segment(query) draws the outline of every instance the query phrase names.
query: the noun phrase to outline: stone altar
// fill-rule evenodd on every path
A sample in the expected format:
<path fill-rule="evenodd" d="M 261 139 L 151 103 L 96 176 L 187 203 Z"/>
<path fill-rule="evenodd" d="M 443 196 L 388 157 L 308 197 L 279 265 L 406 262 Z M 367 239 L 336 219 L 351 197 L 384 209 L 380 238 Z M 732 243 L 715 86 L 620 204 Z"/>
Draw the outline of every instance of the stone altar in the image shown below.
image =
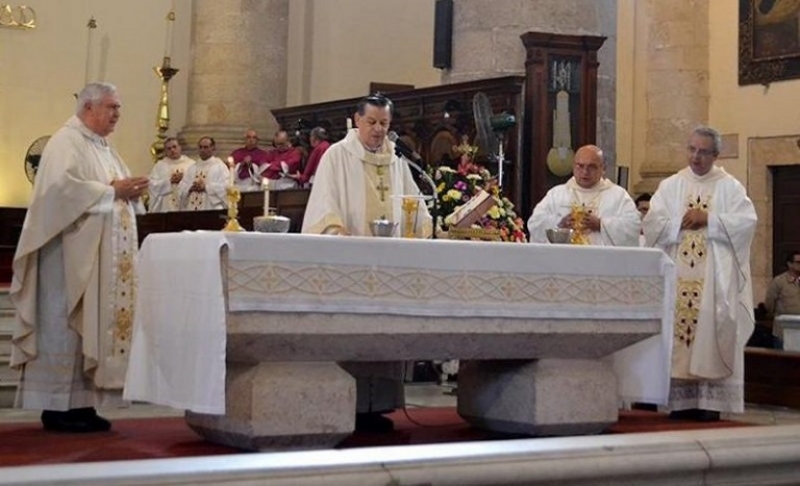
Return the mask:
<path fill-rule="evenodd" d="M 603 357 L 660 332 L 674 271 L 670 260 L 658 249 L 620 248 L 279 234 L 224 234 L 211 232 L 150 235 L 141 249 L 140 291 L 125 397 L 186 409 L 188 424 L 211 441 L 258 450 L 331 447 L 354 430 L 355 382 L 335 362 L 461 358 L 458 411 L 469 422 L 492 430 L 542 435 L 591 434 L 617 421 L 616 377 Z"/>

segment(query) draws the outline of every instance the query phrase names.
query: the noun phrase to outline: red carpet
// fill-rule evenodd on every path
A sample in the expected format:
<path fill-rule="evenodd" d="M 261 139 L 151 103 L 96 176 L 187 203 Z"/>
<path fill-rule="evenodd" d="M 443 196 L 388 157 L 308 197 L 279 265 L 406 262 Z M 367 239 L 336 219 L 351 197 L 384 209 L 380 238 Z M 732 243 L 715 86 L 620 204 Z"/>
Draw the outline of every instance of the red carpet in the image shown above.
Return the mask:
<path fill-rule="evenodd" d="M 242 452 L 236 449 L 206 442 L 187 427 L 182 417 L 172 418 L 130 419 L 114 420 L 111 432 L 87 434 L 64 434 L 44 431 L 39 423 L 14 423 L 0 424 L 0 466 L 6 466 L 158 458 L 181 457 L 225 454 Z M 386 434 L 356 433 L 338 446 L 342 448 L 506 439 L 518 437 L 484 431 L 470 427 L 457 415 L 454 408 L 409 409 L 407 416 L 402 410 L 391 415 L 396 431 Z M 664 414 L 640 411 L 621 412 L 619 422 L 610 428 L 606 433 L 628 433 L 747 426 L 740 422 L 723 421 L 712 423 L 700 423 L 669 420 Z"/>

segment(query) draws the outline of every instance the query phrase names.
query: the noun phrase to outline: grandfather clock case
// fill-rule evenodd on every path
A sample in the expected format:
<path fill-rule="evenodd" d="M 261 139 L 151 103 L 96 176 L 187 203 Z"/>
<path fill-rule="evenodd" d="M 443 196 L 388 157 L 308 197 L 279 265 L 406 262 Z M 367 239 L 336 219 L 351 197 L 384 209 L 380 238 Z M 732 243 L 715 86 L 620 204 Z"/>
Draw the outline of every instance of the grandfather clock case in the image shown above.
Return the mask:
<path fill-rule="evenodd" d="M 597 83 L 598 67 L 597 52 L 607 38 L 598 36 L 563 35 L 550 33 L 529 32 L 520 36 L 526 49 L 526 80 L 523 125 L 523 140 L 530 142 L 523 145 L 522 180 L 528 184 L 522 191 L 522 205 L 527 213 L 543 198 L 549 188 L 567 181 L 571 175 L 574 151 L 582 145 L 595 143 L 597 122 Z"/>

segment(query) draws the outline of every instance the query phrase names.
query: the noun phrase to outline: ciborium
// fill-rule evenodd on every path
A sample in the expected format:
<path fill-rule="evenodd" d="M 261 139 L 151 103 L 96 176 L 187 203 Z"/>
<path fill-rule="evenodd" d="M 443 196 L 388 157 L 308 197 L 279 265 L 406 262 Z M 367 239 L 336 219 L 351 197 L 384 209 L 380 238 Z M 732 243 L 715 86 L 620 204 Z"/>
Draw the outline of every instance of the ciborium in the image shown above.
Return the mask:
<path fill-rule="evenodd" d="M 588 245 L 589 243 L 588 237 L 586 234 L 586 229 L 584 224 L 584 220 L 587 213 L 586 209 L 582 205 L 574 204 L 571 209 L 571 213 L 573 224 L 572 228 L 573 230 L 570 240 L 570 244 L 583 245 Z"/>

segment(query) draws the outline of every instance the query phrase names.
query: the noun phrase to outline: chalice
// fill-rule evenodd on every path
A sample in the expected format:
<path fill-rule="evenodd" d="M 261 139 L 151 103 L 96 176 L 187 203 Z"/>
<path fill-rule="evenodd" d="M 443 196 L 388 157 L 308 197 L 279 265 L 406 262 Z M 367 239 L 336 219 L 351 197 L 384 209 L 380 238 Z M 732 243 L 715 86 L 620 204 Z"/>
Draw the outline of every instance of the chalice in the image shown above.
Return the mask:
<path fill-rule="evenodd" d="M 227 222 L 223 230 L 227 232 L 240 232 L 245 231 L 238 221 L 238 203 L 241 198 L 241 191 L 233 185 L 229 185 L 226 189 L 226 194 L 228 203 L 227 216 Z"/>

